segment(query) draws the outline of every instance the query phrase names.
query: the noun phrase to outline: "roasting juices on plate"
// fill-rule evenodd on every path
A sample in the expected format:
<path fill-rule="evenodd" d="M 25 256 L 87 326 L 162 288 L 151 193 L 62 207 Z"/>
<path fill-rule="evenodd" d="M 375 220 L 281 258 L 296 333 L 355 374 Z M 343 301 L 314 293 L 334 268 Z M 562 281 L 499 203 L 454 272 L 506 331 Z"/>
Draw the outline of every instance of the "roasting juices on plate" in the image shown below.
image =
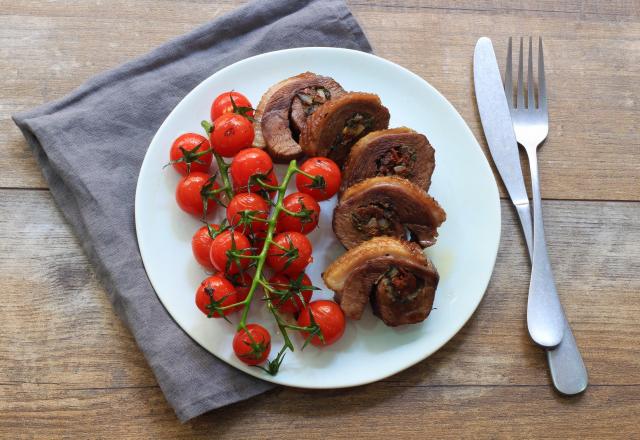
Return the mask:
<path fill-rule="evenodd" d="M 183 176 L 176 190 L 176 201 L 182 210 L 199 218 L 205 224 L 193 234 L 192 247 L 195 261 L 212 274 L 205 278 L 196 291 L 195 305 L 210 318 L 228 319 L 231 314 L 240 314 L 232 346 L 239 360 L 275 376 L 279 370 L 287 350 L 295 350 L 290 332 L 302 335 L 301 349 L 310 344 L 323 348 L 339 341 L 345 330 L 345 318 L 359 320 L 369 302 L 374 312 L 388 327 L 421 322 L 431 311 L 439 279 L 438 272 L 423 250 L 434 243 L 447 214 L 427 192 L 435 166 L 435 151 L 425 136 L 405 127 L 388 129 L 390 114 L 376 94 L 345 91 L 335 79 L 306 72 L 276 83 L 265 92 L 255 110 L 246 97 L 237 91 L 221 93 L 211 104 L 211 121 L 201 121 L 206 134 L 184 133 L 177 137 L 170 149 L 170 164 Z M 306 236 L 318 226 L 321 202 L 339 193 L 340 198 L 333 213 L 332 229 L 348 251 L 323 270 L 324 283 L 335 292 L 335 301 L 313 299 L 314 288 L 304 270 L 313 262 L 312 243 Z M 249 322 L 250 307 L 267 307 L 285 341 L 281 350 L 271 358 L 271 333 L 258 322 Z M 274 172 L 274 163 L 289 163 L 281 183 Z M 226 210 L 220 224 L 209 223 L 217 209 Z M 298 192 L 284 196 L 293 179 Z M 263 301 L 251 303 L 257 292 Z M 307 157 L 299 167 L 297 158 Z"/>

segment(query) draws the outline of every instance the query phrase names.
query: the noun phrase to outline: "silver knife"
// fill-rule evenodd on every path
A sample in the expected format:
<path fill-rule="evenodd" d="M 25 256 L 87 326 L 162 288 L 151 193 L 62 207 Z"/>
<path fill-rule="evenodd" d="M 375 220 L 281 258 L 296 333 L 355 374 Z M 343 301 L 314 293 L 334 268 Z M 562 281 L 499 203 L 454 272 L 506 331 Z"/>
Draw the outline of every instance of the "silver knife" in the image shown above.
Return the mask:
<path fill-rule="evenodd" d="M 476 98 L 484 132 L 492 157 L 512 201 L 516 208 L 531 258 L 533 248 L 532 233 L 532 222 L 529 201 L 525 186 L 521 168 L 518 148 L 500 73 L 491 40 L 485 37 L 478 39 L 474 53 L 474 81 Z M 547 350 L 547 358 L 554 386 L 561 393 L 571 395 L 583 392 L 588 384 L 587 371 L 565 315 L 563 339 L 557 347 Z"/>

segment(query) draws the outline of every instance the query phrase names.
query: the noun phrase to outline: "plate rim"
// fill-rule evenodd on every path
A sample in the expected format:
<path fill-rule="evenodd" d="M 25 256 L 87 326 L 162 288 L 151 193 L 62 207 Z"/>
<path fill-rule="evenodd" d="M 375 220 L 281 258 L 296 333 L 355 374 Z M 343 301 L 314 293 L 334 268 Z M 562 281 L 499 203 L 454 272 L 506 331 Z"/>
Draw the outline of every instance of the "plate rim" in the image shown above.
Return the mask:
<path fill-rule="evenodd" d="M 147 265 L 142 250 L 139 217 L 137 213 L 141 203 L 142 179 L 143 172 L 150 166 L 149 151 L 162 129 L 168 122 L 172 115 L 184 102 L 187 97 L 198 90 L 205 87 L 210 78 L 227 70 L 249 62 L 253 62 L 257 59 L 302 52 L 339 52 L 371 58 L 400 70 L 414 78 L 438 97 L 463 123 L 466 134 L 474 141 L 474 145 L 483 158 L 483 163 L 492 183 L 491 187 L 494 211 L 497 216 L 496 239 L 491 253 L 492 259 L 490 266 L 491 270 L 487 272 L 486 280 L 481 280 L 482 292 L 468 314 L 446 340 L 436 346 L 428 353 L 402 365 L 385 372 L 382 376 L 352 381 L 347 384 L 340 385 L 325 386 L 320 382 L 304 385 L 295 385 L 295 387 L 307 389 L 338 389 L 356 387 L 383 380 L 409 368 L 430 357 L 453 339 L 468 322 L 477 310 L 485 295 L 494 271 L 501 239 L 502 226 L 502 218 L 500 197 L 497 182 L 488 159 L 466 121 L 449 100 L 425 79 L 401 65 L 371 53 L 345 48 L 309 46 L 277 50 L 259 54 L 239 60 L 216 71 L 201 81 L 184 95 L 181 99 L 169 112 L 163 121 L 156 130 L 147 148 L 137 177 L 134 207 L 134 218 L 136 234 L 136 242 L 144 269 L 148 280 L 155 294 L 167 313 L 179 328 L 191 339 L 210 354 L 226 364 L 242 372 L 252 376 L 278 385 L 293 386 L 277 380 L 277 376 L 264 375 L 261 370 L 253 369 L 242 369 L 222 357 L 218 356 L 201 343 L 179 323 L 163 300 L 148 272 Z"/>

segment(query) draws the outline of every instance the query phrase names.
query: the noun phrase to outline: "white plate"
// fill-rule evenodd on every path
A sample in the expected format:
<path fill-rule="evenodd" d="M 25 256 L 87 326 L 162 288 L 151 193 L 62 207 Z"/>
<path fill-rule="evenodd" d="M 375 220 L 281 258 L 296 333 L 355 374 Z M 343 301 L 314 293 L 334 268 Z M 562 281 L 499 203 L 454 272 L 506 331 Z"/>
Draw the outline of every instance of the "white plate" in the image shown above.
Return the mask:
<path fill-rule="evenodd" d="M 479 146 L 467 125 L 450 103 L 435 89 L 415 74 L 391 62 L 366 53 L 336 48 L 301 48 L 268 53 L 240 61 L 215 73 L 199 85 L 181 101 L 166 119 L 151 142 L 140 172 L 136 191 L 135 214 L 137 237 L 143 261 L 149 278 L 159 298 L 175 320 L 193 339 L 222 360 L 247 373 L 275 383 L 304 388 L 334 388 L 361 385 L 390 376 L 428 357 L 454 336 L 471 316 L 482 299 L 493 269 L 498 247 L 501 221 L 498 191 L 492 172 Z M 436 150 L 436 167 L 430 192 L 447 211 L 447 220 L 440 230 L 437 244 L 427 250 L 441 276 L 433 310 L 427 320 L 420 324 L 389 329 L 367 309 L 362 320 L 348 322 L 344 337 L 335 345 L 321 349 L 310 346 L 302 352 L 288 353 L 278 375 L 271 377 L 257 368 L 247 367 L 234 356 L 231 347 L 235 327 L 219 319 L 207 319 L 195 306 L 194 297 L 197 286 L 207 275 L 192 258 L 190 238 L 200 224 L 177 207 L 173 194 L 180 176 L 170 167 L 163 170 L 172 141 L 183 132 L 202 132 L 199 121 L 209 118 L 210 103 L 219 93 L 233 89 L 240 91 L 256 106 L 262 93 L 273 83 L 305 71 L 310 71 L 335 78 L 345 89 L 377 93 L 391 114 L 390 127 L 407 126 L 427 135 Z M 307 272 L 315 285 L 323 289 L 314 293 L 314 298 L 333 297 L 320 278 L 322 270 L 344 250 L 331 231 L 331 217 L 335 199 L 321 203 L 320 228 L 309 236 L 314 246 L 314 261 Z M 255 299 L 250 316 L 267 327 L 273 336 L 273 354 L 277 353 L 282 344 L 272 318 L 259 301 Z M 300 345 L 302 338 L 295 334 L 294 343 Z"/>

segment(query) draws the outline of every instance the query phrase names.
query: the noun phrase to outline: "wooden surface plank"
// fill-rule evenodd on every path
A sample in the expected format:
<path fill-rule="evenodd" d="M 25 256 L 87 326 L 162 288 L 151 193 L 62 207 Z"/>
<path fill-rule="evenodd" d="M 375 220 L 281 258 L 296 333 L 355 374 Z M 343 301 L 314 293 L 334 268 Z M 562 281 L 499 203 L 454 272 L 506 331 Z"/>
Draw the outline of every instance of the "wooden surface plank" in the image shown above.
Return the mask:
<path fill-rule="evenodd" d="M 17 428 L 13 419 L 29 420 L 39 429 L 82 434 L 82 426 L 75 427 L 77 412 L 87 415 L 90 424 L 103 419 L 113 406 L 125 405 L 138 418 L 99 423 L 101 429 L 130 430 L 135 433 L 170 427 L 166 433 L 203 434 L 222 418 L 230 436 L 250 428 L 242 407 L 260 415 L 261 422 L 249 429 L 271 429 L 276 415 L 294 412 L 292 419 L 319 435 L 328 421 L 340 419 L 346 433 L 358 424 L 381 430 L 378 414 L 392 414 L 404 400 L 404 411 L 417 411 L 411 422 L 418 423 L 423 415 L 437 410 L 432 421 L 451 423 L 451 409 L 470 398 L 475 402 L 461 407 L 461 416 L 475 414 L 475 429 L 482 429 L 485 423 L 508 408 L 515 421 L 513 426 L 505 423 L 496 431 L 515 429 L 535 414 L 531 406 L 521 410 L 512 400 L 531 398 L 530 404 L 541 410 L 569 413 L 574 404 L 570 399 L 560 399 L 551 392 L 543 354 L 528 340 L 524 323 L 527 285 L 526 257 L 513 210 L 503 201 L 503 236 L 494 275 L 486 295 L 475 315 L 459 334 L 431 358 L 374 386 L 318 394 L 322 423 L 312 428 L 297 418 L 305 413 L 298 408 L 316 402 L 304 391 L 277 391 L 250 403 L 221 410 L 181 428 L 159 392 L 154 379 L 128 331 L 114 315 L 75 238 L 56 209 L 48 191 L 0 190 L 0 287 L 5 305 L 0 309 L 0 384 L 4 385 L 0 424 L 10 431 Z M 640 310 L 640 244 L 640 202 L 579 202 L 553 201 L 545 203 L 548 234 L 552 261 L 556 270 L 559 291 L 588 366 L 593 386 L 579 402 L 591 413 L 615 418 L 621 407 L 606 409 L 607 399 L 623 402 L 624 411 L 639 413 L 637 394 L 640 383 L 640 327 L 636 326 Z M 342 416 L 321 406 L 337 399 L 334 408 L 350 409 Z M 388 394 L 395 396 L 372 407 L 371 403 Z M 561 430 L 562 416 L 550 421 Z M 500 412 L 491 402 L 504 400 Z M 606 428 L 592 426 L 592 435 Z M 456 431 L 434 431 L 455 436 Z M 34 212 L 47 212 L 47 216 L 33 216 Z"/>
<path fill-rule="evenodd" d="M 0 385 L 0 436 L 7 437 L 68 438 L 218 438 L 345 439 L 378 438 L 410 439 L 421 438 L 428 432 L 429 438 L 571 438 L 594 439 L 615 438 L 637 438 L 640 413 L 640 386 L 618 387 L 592 387 L 588 393 L 575 399 L 568 399 L 557 396 L 546 386 L 480 387 L 405 386 L 388 383 L 377 383 L 347 391 L 310 391 L 282 388 L 221 410 L 212 412 L 183 425 L 174 421 L 172 411 L 162 403 L 164 399 L 159 389 L 155 387 L 108 389 L 64 389 L 54 385 L 31 386 L 27 385 L 12 386 Z M 580 422 L 576 423 L 575 414 L 580 414 Z"/>
<path fill-rule="evenodd" d="M 475 1 L 462 8 L 443 1 L 365 2 L 355 0 L 350 3 L 378 54 L 412 70 L 428 80 L 446 96 L 460 112 L 480 142 L 484 144 L 472 90 L 471 60 L 474 43 L 480 35 L 492 36 L 500 60 L 504 59 L 507 38 L 511 35 L 542 35 L 545 40 L 551 121 L 550 137 L 540 154 L 543 196 L 556 199 L 640 200 L 640 142 L 635 130 L 640 120 L 640 69 L 640 21 L 633 8 L 635 2 L 606 3 L 569 1 L 557 2 L 499 2 Z M 116 5 L 95 1 L 75 3 L 58 2 L 44 7 L 37 1 L 15 3 L 5 0 L 0 5 L 0 51 L 0 70 L 7 86 L 0 90 L 0 130 L 7 135 L 0 138 L 0 147 L 7 153 L 0 156 L 0 187 L 46 187 L 19 132 L 8 118 L 10 114 L 62 96 L 75 88 L 82 80 L 151 49 L 169 38 L 186 32 L 198 24 L 229 10 L 240 2 L 226 1 L 205 8 L 201 3 L 164 1 L 160 8 L 144 2 L 118 1 Z M 144 37 L 136 24 L 143 17 L 145 21 Z"/>
<path fill-rule="evenodd" d="M 428 360 L 381 382 L 354 389 L 316 392 L 281 388 L 254 399 L 213 412 L 181 426 L 167 404 L 130 333 L 116 317 L 83 252 L 52 201 L 46 185 L 24 141 L 8 115 L 67 94 L 84 79 L 119 64 L 245 2 L 238 0 L 204 3 L 198 0 L 24 1 L 0 0 L 0 134 L 0 234 L 0 335 L 0 438 L 110 437 L 115 438 L 328 438 L 415 437 L 472 438 L 637 438 L 640 434 L 640 327 L 636 326 L 640 313 L 640 138 L 635 131 L 640 120 L 640 3 L 636 0 L 601 2 L 593 0 L 473 0 L 463 4 L 440 0 L 348 0 L 378 53 L 422 75 L 449 98 L 484 145 L 471 85 L 471 52 L 478 36 L 491 36 L 502 61 L 508 35 L 540 34 L 545 38 L 552 126 L 549 140 L 541 151 L 543 191 L 546 200 L 545 215 L 550 251 L 560 294 L 587 364 L 592 385 L 585 395 L 573 399 L 559 397 L 551 390 L 543 353 L 528 340 L 524 318 L 528 279 L 525 249 L 512 208 L 502 201 L 503 234 L 495 271 L 483 303 L 462 331 Z"/>
<path fill-rule="evenodd" d="M 640 200 L 640 139 L 635 131 L 640 119 L 640 71 L 631 67 L 640 64 L 640 22 L 591 21 L 569 14 L 550 13 L 541 15 L 492 12 L 487 13 L 404 8 L 399 10 L 363 4 L 352 9 L 363 24 L 377 54 L 408 68 L 426 79 L 446 96 L 461 114 L 481 144 L 485 145 L 473 92 L 472 69 L 473 46 L 480 36 L 491 36 L 499 62 L 503 67 L 509 36 L 541 35 L 544 39 L 550 118 L 550 136 L 539 153 L 543 198 L 563 199 Z"/>

